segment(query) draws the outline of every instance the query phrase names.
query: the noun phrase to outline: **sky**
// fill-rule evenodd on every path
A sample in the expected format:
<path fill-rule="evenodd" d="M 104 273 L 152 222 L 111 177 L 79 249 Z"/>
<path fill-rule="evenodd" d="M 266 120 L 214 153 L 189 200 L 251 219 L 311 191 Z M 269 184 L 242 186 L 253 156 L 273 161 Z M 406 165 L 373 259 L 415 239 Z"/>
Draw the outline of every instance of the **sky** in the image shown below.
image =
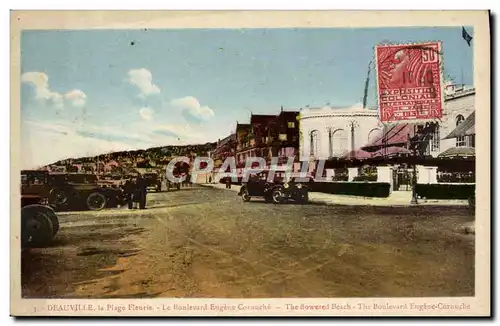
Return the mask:
<path fill-rule="evenodd" d="M 362 101 L 369 62 L 374 59 L 374 45 L 382 43 L 402 43 L 438 40 L 443 42 L 444 75 L 452 78 L 458 83 L 473 85 L 473 69 L 472 50 L 462 38 L 461 27 L 430 27 L 426 28 L 389 28 L 257 29 L 79 30 L 23 31 L 21 39 L 21 147 L 23 168 L 32 168 L 66 158 L 94 155 L 113 151 L 171 145 L 180 145 L 210 142 L 227 136 L 235 130 L 236 122 L 247 123 L 251 113 L 277 114 L 282 106 L 287 110 L 318 106 L 350 107 Z M 377 107 L 375 73 L 372 67 L 367 106 Z M 467 30 L 473 37 L 473 29 L 467 26 Z"/>

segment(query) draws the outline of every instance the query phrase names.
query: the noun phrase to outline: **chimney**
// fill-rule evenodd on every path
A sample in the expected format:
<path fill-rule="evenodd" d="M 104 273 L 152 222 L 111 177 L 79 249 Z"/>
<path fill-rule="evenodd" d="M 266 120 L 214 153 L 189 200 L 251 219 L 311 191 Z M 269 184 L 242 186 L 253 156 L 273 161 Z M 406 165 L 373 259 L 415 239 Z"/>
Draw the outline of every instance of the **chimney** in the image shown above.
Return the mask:
<path fill-rule="evenodd" d="M 281 106 L 281 112 L 283 112 L 283 106 Z"/>

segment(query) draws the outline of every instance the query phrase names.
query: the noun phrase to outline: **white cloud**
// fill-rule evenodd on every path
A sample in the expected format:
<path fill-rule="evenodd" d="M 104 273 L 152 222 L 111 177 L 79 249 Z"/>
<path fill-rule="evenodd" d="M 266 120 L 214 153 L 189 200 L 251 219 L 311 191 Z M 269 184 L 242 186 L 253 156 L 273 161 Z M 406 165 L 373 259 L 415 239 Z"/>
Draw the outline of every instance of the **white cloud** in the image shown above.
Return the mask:
<path fill-rule="evenodd" d="M 63 124 L 39 123 L 31 123 L 23 127 L 23 132 L 21 141 L 22 165 L 21 169 L 29 169 L 39 167 L 63 159 L 73 157 L 91 156 L 108 152 L 125 150 L 135 148 L 132 144 L 124 142 L 110 141 L 82 136 L 75 129 Z"/>
<path fill-rule="evenodd" d="M 192 96 L 188 96 L 181 98 L 175 99 L 171 101 L 171 105 L 182 110 L 184 117 L 188 119 L 191 122 L 196 122 L 207 121 L 214 117 L 215 113 L 210 107 L 206 106 L 202 106 L 196 98 Z"/>
<path fill-rule="evenodd" d="M 76 89 L 74 89 L 64 95 L 65 100 L 72 106 L 78 108 L 84 107 L 86 103 L 87 97 L 85 93 L 80 90 Z"/>
<path fill-rule="evenodd" d="M 21 82 L 31 84 L 35 87 L 35 99 L 47 102 L 56 106 L 63 106 L 63 97 L 59 93 L 51 91 L 48 83 L 49 79 L 45 73 L 39 72 L 25 72 L 21 77 Z"/>
<path fill-rule="evenodd" d="M 160 93 L 159 87 L 153 84 L 152 79 L 152 75 L 150 71 L 144 68 L 139 69 L 133 69 L 128 72 L 128 77 L 127 81 L 131 84 L 137 87 L 140 91 L 139 97 L 144 98 L 151 95 L 155 95 Z"/>
<path fill-rule="evenodd" d="M 146 107 L 145 108 L 141 108 L 139 111 L 139 113 L 142 119 L 145 120 L 149 121 L 153 119 L 154 113 L 155 112 L 151 109 Z"/>
<path fill-rule="evenodd" d="M 80 108 L 86 105 L 87 95 L 83 91 L 75 89 L 63 95 L 57 92 L 53 92 L 50 88 L 49 83 L 49 77 L 44 72 L 26 72 L 21 77 L 21 82 L 33 85 L 35 89 L 35 99 L 44 102 L 51 107 L 60 108 L 64 107 L 64 101 L 65 101 L 74 107 Z"/>
<path fill-rule="evenodd" d="M 62 159 L 90 156 L 117 151 L 144 149 L 157 146 L 197 144 L 201 144 L 210 141 L 215 141 L 216 137 L 200 130 L 195 129 L 186 124 L 170 124 L 151 126 L 139 124 L 108 126 L 84 124 L 81 128 L 67 121 L 40 122 L 36 121 L 24 121 L 22 128 L 21 145 L 23 169 L 29 169 L 52 163 Z"/>

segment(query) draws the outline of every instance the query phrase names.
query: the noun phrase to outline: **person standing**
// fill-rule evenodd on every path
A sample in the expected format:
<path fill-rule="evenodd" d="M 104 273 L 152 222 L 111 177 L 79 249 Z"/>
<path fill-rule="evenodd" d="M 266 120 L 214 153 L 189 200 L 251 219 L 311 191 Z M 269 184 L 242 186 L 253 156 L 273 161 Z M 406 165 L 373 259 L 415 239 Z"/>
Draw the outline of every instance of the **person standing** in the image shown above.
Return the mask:
<path fill-rule="evenodd" d="M 124 184 L 123 190 L 124 188 L 124 194 L 127 202 L 128 208 L 129 209 L 133 209 L 133 199 L 134 189 L 135 187 L 131 176 L 128 176 Z"/>
<path fill-rule="evenodd" d="M 139 207 L 137 207 L 141 197 L 139 185 L 139 176 L 136 176 L 133 180 L 133 209 L 137 209 Z"/>
<path fill-rule="evenodd" d="M 147 186 L 146 181 L 140 174 L 137 179 L 137 191 L 138 197 L 139 209 L 145 209 L 147 193 Z"/>

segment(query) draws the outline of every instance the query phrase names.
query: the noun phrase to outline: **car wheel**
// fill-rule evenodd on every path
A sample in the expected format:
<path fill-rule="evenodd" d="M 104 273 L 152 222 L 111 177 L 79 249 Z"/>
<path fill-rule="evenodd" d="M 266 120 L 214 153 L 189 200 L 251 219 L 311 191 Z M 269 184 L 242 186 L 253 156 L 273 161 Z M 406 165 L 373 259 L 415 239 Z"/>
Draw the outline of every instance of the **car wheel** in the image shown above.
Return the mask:
<path fill-rule="evenodd" d="M 21 241 L 22 247 L 42 247 L 48 245 L 55 235 L 54 226 L 45 206 L 41 205 L 30 205 L 22 208 L 21 213 Z"/>
<path fill-rule="evenodd" d="M 88 209 L 93 210 L 101 210 L 106 207 L 107 201 L 106 197 L 101 193 L 97 192 L 94 192 L 89 195 L 87 199 L 87 205 Z"/>
<path fill-rule="evenodd" d="M 251 197 L 250 197 L 247 189 L 243 189 L 241 192 L 241 196 L 243 201 L 245 202 L 249 202 L 251 199 Z"/>
<path fill-rule="evenodd" d="M 281 189 L 274 189 L 271 195 L 273 203 L 277 204 L 281 204 L 283 200 L 283 198 L 282 194 Z"/>
<path fill-rule="evenodd" d="M 69 198 L 69 197 L 66 191 L 62 189 L 52 189 L 49 194 L 49 199 L 50 203 L 56 205 L 54 206 L 59 206 L 64 205 L 68 202 Z"/>

